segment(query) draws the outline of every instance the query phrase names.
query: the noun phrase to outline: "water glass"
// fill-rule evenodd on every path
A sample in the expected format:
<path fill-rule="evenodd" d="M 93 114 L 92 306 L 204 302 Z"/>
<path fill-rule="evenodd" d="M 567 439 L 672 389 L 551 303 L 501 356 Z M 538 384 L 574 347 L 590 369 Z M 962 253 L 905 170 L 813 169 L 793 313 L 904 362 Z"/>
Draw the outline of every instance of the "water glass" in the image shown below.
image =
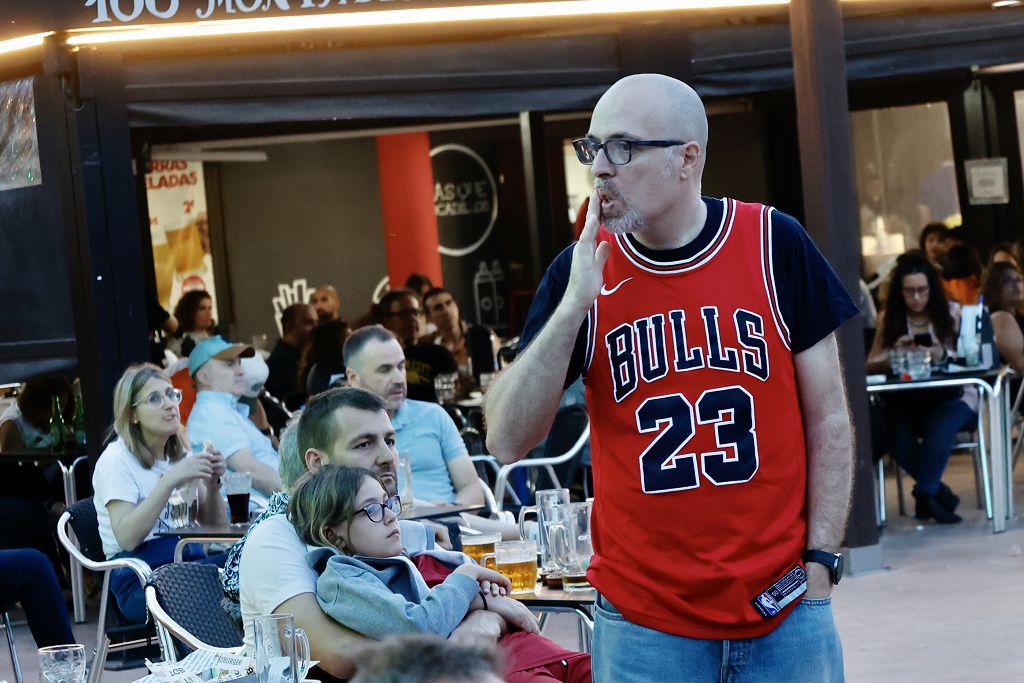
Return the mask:
<path fill-rule="evenodd" d="M 84 683 L 86 675 L 86 664 L 84 646 L 80 644 L 67 644 L 40 648 L 38 652 L 41 678 L 49 683 Z"/>
<path fill-rule="evenodd" d="M 171 495 L 168 499 L 166 506 L 171 527 L 175 529 L 188 528 L 197 525 L 199 501 L 199 480 L 192 480 L 173 490 Z"/>
<path fill-rule="evenodd" d="M 310 666 L 310 648 L 308 639 L 303 629 L 295 627 L 293 614 L 273 614 L 253 618 L 255 669 L 259 683 L 299 683 L 304 680 Z"/>
<path fill-rule="evenodd" d="M 434 381 L 434 386 L 437 399 L 440 404 L 449 404 L 453 402 L 455 398 L 458 379 L 458 373 L 443 373 L 435 376 Z"/>
<path fill-rule="evenodd" d="M 893 348 L 890 352 L 890 368 L 894 377 L 901 378 L 907 370 L 907 350 L 902 348 Z"/>
<path fill-rule="evenodd" d="M 406 454 L 400 454 L 398 462 L 398 494 L 400 498 L 402 510 L 406 511 L 410 509 L 414 506 L 414 500 L 413 479 L 411 462 L 409 458 Z"/>
<path fill-rule="evenodd" d="M 929 350 L 923 349 L 910 349 L 906 355 L 906 371 L 910 378 L 914 380 L 927 379 L 931 374 L 931 362 Z"/>

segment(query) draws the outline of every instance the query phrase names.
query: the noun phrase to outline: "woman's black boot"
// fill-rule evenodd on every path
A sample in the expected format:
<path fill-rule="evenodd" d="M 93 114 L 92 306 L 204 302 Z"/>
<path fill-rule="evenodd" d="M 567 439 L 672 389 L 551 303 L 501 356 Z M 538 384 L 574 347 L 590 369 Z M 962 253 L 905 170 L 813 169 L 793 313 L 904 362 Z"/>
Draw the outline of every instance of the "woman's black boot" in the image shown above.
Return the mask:
<path fill-rule="evenodd" d="M 913 494 L 915 498 L 915 517 L 922 520 L 933 519 L 939 524 L 951 524 L 961 522 L 963 518 L 948 510 L 940 504 L 935 496 L 919 493 L 915 490 Z"/>
<path fill-rule="evenodd" d="M 945 484 L 940 482 L 939 487 L 935 495 L 935 498 L 939 504 L 949 512 L 954 512 L 960 503 L 961 499 Z"/>

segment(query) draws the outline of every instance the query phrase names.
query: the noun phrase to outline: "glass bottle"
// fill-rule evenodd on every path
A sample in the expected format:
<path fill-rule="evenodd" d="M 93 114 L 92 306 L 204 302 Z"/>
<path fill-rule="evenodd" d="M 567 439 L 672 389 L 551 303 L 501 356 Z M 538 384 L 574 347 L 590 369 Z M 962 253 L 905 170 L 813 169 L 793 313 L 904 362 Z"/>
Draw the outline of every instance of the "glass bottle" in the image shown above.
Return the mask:
<path fill-rule="evenodd" d="M 56 454 L 60 454 L 64 452 L 65 434 L 65 427 L 61 409 L 59 396 L 55 395 L 52 397 L 51 410 L 52 412 L 49 424 L 49 434 L 51 442 L 51 453 Z"/>
<path fill-rule="evenodd" d="M 74 415 L 73 420 L 74 442 L 76 447 L 84 450 L 87 441 L 85 423 L 84 408 L 81 395 L 76 393 L 74 396 Z"/>

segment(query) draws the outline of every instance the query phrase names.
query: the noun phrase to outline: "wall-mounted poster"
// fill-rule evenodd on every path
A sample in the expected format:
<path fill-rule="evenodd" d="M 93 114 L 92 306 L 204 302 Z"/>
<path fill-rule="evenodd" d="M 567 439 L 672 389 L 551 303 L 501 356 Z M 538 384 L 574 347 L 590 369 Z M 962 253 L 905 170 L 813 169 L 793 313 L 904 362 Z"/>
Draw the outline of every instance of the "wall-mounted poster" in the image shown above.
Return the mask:
<path fill-rule="evenodd" d="M 214 319 L 217 319 L 216 296 L 211 255 L 204 181 L 202 163 L 170 160 L 152 160 L 149 164 L 146 180 L 151 236 L 158 295 L 161 306 L 171 312 L 183 293 L 193 290 L 206 290 L 212 296 L 214 307 Z"/>

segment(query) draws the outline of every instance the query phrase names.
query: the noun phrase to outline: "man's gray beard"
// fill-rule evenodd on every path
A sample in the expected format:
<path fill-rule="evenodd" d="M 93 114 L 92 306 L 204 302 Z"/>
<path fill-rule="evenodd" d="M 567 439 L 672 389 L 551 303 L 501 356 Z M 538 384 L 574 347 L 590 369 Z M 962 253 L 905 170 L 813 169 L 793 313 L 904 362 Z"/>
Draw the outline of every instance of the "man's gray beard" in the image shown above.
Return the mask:
<path fill-rule="evenodd" d="M 631 207 L 623 215 L 616 217 L 605 217 L 603 222 L 606 229 L 613 234 L 625 234 L 637 232 L 643 225 L 643 218 L 635 209 Z"/>

